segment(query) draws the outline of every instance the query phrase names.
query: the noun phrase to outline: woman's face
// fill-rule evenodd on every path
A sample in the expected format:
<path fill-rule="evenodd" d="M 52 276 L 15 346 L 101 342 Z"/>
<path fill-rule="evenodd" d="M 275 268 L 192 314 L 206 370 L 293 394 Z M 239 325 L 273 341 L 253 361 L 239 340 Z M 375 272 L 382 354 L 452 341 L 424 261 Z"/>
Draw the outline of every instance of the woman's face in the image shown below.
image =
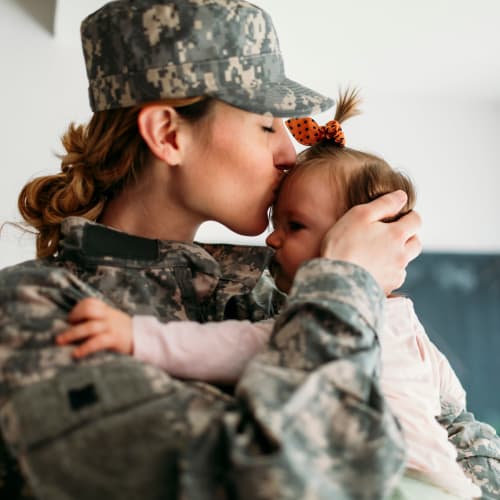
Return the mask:
<path fill-rule="evenodd" d="M 238 109 L 218 101 L 207 124 L 198 124 L 191 127 L 191 136 L 184 163 L 183 176 L 179 186 L 184 205 L 202 220 L 214 220 L 221 223 L 237 233 L 248 235 L 255 235 L 264 231 L 268 224 L 267 210 L 273 201 L 283 170 L 291 167 L 295 161 L 296 154 L 282 121 L 270 116 L 255 114 Z M 205 127 L 200 133 L 200 126 Z"/>

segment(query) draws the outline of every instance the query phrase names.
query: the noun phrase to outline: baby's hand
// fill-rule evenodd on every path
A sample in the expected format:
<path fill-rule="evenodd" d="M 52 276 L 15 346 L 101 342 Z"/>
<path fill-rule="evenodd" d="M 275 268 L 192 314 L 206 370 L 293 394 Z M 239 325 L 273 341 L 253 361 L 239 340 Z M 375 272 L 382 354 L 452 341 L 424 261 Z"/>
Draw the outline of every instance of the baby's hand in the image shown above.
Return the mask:
<path fill-rule="evenodd" d="M 68 316 L 68 321 L 72 324 L 70 328 L 57 336 L 55 341 L 59 345 L 65 345 L 80 342 L 82 343 L 72 351 L 73 357 L 79 359 L 97 351 L 110 350 L 125 354 L 132 354 L 133 348 L 132 319 L 129 315 L 111 307 L 96 298 L 86 298 L 79 302 L 71 311 Z"/>

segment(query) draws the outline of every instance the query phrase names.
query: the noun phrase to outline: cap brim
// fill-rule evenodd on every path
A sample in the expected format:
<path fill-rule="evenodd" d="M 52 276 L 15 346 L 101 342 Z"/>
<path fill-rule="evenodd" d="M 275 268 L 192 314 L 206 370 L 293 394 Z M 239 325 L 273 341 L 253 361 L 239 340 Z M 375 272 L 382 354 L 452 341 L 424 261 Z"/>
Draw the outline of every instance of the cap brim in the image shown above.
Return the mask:
<path fill-rule="evenodd" d="M 334 106 L 335 101 L 292 80 L 286 78 L 280 82 L 266 83 L 257 88 L 248 87 L 230 88 L 224 88 L 217 92 L 215 96 L 227 103 L 244 110 L 260 114 L 270 113 L 277 117 L 297 117 L 317 114 Z"/>

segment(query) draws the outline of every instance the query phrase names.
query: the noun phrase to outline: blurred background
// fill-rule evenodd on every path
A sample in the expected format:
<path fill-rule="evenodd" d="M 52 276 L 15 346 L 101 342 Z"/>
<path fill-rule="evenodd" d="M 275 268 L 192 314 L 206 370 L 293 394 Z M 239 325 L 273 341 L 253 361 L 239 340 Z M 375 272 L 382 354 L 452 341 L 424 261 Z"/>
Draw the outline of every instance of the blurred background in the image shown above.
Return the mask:
<path fill-rule="evenodd" d="M 496 387 L 500 346 L 500 138 L 500 2 L 492 0 L 424 0 L 417 2 L 394 0 L 351 0 L 347 3 L 334 0 L 254 0 L 272 15 L 279 35 L 288 75 L 326 94 L 336 96 L 339 86 L 356 85 L 361 89 L 363 114 L 347 122 L 343 127 L 349 145 L 379 154 L 413 178 L 418 190 L 417 208 L 425 221 L 421 234 L 425 253 L 410 265 L 404 292 L 414 299 L 416 308 L 432 340 L 446 353 L 468 392 L 469 407 L 480 418 L 500 427 L 500 395 Z M 26 181 L 35 176 L 58 171 L 57 154 L 62 152 L 59 139 L 70 121 L 83 122 L 90 118 L 85 71 L 79 38 L 79 24 L 83 18 L 106 2 L 101 0 L 0 0 L 0 87 L 2 175 L 0 186 L 0 223 L 20 220 L 16 207 L 18 193 Z M 34 257 L 33 237 L 7 225 L 0 234 L 0 268 Z M 243 238 L 214 223 L 206 223 L 198 233 L 198 240 L 264 244 L 265 234 L 255 238 Z M 331 118 L 333 112 L 314 117 L 323 122 Z"/>

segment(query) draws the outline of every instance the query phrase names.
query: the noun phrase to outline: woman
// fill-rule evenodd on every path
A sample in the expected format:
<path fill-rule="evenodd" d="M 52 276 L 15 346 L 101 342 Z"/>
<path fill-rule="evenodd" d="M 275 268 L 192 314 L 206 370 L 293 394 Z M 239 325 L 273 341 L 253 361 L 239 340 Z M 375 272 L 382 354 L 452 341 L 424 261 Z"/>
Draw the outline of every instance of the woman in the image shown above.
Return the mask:
<path fill-rule="evenodd" d="M 82 36 L 93 116 L 87 127 L 70 127 L 63 140 L 67 151 L 60 174 L 33 180 L 22 190 L 18 205 L 25 220 L 37 230 L 37 259 L 0 272 L 0 324 L 2 367 L 0 411 L 3 446 L 2 484 L 4 497 L 65 499 L 72 498 L 379 498 L 389 493 L 401 474 L 405 452 L 399 428 L 386 406 L 372 373 L 378 362 L 378 332 L 384 288 L 396 288 L 403 280 L 407 263 L 419 253 L 418 215 L 411 213 L 391 224 L 378 222 L 397 213 L 407 199 L 400 191 L 351 210 L 326 234 L 321 257 L 302 266 L 274 332 L 276 349 L 254 359 L 233 394 L 211 385 L 174 379 L 152 367 L 110 352 L 76 363 L 69 348 L 56 347 L 54 337 L 67 327 L 67 314 L 79 299 L 96 296 L 131 314 L 153 314 L 162 320 L 189 319 L 203 322 L 232 318 L 258 320 L 270 317 L 280 298 L 260 276 L 267 256 L 266 250 L 244 247 L 194 245 L 193 238 L 200 223 L 213 219 L 242 234 L 262 233 L 283 170 L 292 167 L 296 155 L 278 117 L 318 112 L 333 102 L 285 78 L 276 35 L 269 16 L 256 7 L 241 0 L 121 0 L 109 3 L 82 22 Z"/>

